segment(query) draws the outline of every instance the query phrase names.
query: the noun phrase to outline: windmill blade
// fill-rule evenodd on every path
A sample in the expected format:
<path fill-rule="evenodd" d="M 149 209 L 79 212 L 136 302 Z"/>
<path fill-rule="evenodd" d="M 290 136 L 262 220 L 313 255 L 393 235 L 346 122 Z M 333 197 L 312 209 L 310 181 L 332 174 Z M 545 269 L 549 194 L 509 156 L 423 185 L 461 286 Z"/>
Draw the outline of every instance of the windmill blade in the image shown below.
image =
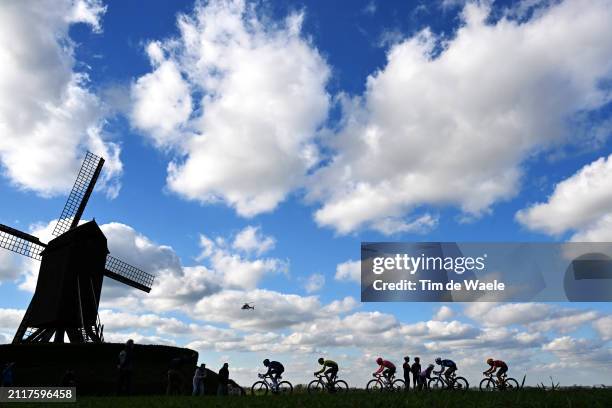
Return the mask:
<path fill-rule="evenodd" d="M 37 260 L 41 260 L 41 256 L 40 254 L 46 245 L 40 242 L 38 238 L 31 235 L 4 225 L 0 223 L 0 247 L 29 257 Z"/>
<path fill-rule="evenodd" d="M 154 281 L 154 276 L 147 273 L 114 257 L 107 254 L 105 276 L 113 279 L 135 288 L 142 290 L 148 293 L 150 291 Z"/>
<path fill-rule="evenodd" d="M 104 163 L 104 159 L 95 155 L 88 151 L 84 160 L 74 185 L 56 226 L 53 232 L 53 236 L 58 236 L 77 226 L 84 211 L 86 205 L 93 190 Z"/>

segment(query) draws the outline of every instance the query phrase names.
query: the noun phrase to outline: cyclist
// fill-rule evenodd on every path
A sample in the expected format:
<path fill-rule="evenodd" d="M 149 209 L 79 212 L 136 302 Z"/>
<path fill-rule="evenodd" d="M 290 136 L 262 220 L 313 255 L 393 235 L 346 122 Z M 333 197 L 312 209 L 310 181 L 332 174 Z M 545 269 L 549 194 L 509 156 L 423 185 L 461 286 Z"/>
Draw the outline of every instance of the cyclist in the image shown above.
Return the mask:
<path fill-rule="evenodd" d="M 423 387 L 428 390 L 428 382 L 431 378 L 431 374 L 435 366 L 433 364 L 429 364 L 427 368 L 419 373 L 419 389 L 420 391 Z"/>
<path fill-rule="evenodd" d="M 486 375 L 491 374 L 495 372 L 499 368 L 496 375 L 498 380 L 501 385 L 502 383 L 502 377 L 508 370 L 508 366 L 504 361 L 500 360 L 495 360 L 492 358 L 488 358 L 486 362 L 491 367 L 482 374 Z"/>
<path fill-rule="evenodd" d="M 320 370 L 314 373 L 315 376 L 319 374 L 324 373 L 328 383 L 328 385 L 332 384 L 336 377 L 339 369 L 338 365 L 335 361 L 331 360 L 327 360 L 322 357 L 318 359 L 318 363 L 323 366 Z"/>
<path fill-rule="evenodd" d="M 454 361 L 453 361 L 449 359 L 442 359 L 439 357 L 435 359 L 436 364 L 440 365 L 441 366 L 440 371 L 436 372 L 434 370 L 434 374 L 440 374 L 446 369 L 445 373 L 444 374 L 447 381 L 448 382 L 450 382 L 451 376 L 458 368 Z"/>
<path fill-rule="evenodd" d="M 264 376 L 270 376 L 271 380 L 272 380 L 275 391 L 278 390 L 278 380 L 281 379 L 281 375 L 284 371 L 284 366 L 280 362 L 276 361 L 271 361 L 266 358 L 263 362 L 264 366 L 268 368 L 268 370 Z"/>
<path fill-rule="evenodd" d="M 379 366 L 378 370 L 374 373 L 373 372 L 373 376 L 377 376 L 376 375 L 381 373 L 382 371 L 382 374 L 387 380 L 390 384 L 392 378 L 396 371 L 396 369 L 395 365 L 391 362 L 380 357 L 376 358 L 376 362 Z"/>

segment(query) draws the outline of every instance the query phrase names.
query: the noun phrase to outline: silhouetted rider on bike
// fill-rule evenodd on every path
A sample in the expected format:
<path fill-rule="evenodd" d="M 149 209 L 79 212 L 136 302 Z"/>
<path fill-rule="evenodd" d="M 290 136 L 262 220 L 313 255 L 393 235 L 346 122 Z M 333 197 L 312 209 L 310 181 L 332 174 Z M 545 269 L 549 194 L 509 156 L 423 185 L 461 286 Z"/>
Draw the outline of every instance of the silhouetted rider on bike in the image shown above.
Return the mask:
<path fill-rule="evenodd" d="M 508 371 L 508 367 L 506 363 L 504 361 L 500 360 L 495 360 L 492 358 L 488 358 L 486 362 L 491 367 L 486 371 L 482 373 L 485 375 L 491 374 L 493 373 L 499 368 L 496 375 L 498 380 L 499 380 L 500 384 L 502 383 L 502 376 Z"/>
<path fill-rule="evenodd" d="M 380 357 L 376 358 L 376 362 L 379 366 L 378 370 L 372 375 L 375 376 L 381 373 L 387 380 L 390 384 L 392 378 L 396 371 L 396 366 L 391 362 Z"/>
<path fill-rule="evenodd" d="M 282 378 L 281 376 L 284 371 L 284 366 L 280 362 L 276 361 L 270 361 L 268 358 L 263 361 L 264 366 L 268 368 L 268 371 L 263 375 L 270 376 L 276 392 L 278 389 L 278 380 Z"/>
<path fill-rule="evenodd" d="M 441 366 L 440 371 L 436 372 L 434 370 L 434 374 L 440 374 L 446 369 L 445 373 L 444 374 L 446 379 L 450 384 L 452 374 L 458 369 L 458 368 L 454 361 L 453 361 L 449 359 L 442 359 L 439 357 L 435 359 L 436 364 L 437 364 Z"/>
<path fill-rule="evenodd" d="M 323 358 L 319 358 L 318 363 L 323 366 L 320 370 L 314 373 L 315 376 L 319 374 L 324 373 L 325 377 L 327 378 L 328 384 L 332 384 L 336 377 L 339 370 L 338 364 L 332 360 L 326 360 Z"/>

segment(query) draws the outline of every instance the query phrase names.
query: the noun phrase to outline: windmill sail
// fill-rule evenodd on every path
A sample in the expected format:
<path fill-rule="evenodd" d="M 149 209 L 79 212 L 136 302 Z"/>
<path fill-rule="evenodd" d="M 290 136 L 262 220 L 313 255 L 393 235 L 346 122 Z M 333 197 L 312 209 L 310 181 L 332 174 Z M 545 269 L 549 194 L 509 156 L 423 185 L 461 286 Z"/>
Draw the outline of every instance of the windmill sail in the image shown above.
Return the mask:
<path fill-rule="evenodd" d="M 41 260 L 41 253 L 45 246 L 44 244 L 40 242 L 38 238 L 18 230 L 12 228 L 2 224 L 0 224 L 0 247 L 37 260 Z"/>
<path fill-rule="evenodd" d="M 107 255 L 105 276 L 146 292 L 150 292 L 154 280 L 154 276 L 147 273 L 114 257 Z"/>
<path fill-rule="evenodd" d="M 69 197 L 62 212 L 59 220 L 53 232 L 53 236 L 58 236 L 77 226 L 84 211 L 86 205 L 93 190 L 104 163 L 104 159 L 95 155 L 88 151 L 87 153 Z"/>

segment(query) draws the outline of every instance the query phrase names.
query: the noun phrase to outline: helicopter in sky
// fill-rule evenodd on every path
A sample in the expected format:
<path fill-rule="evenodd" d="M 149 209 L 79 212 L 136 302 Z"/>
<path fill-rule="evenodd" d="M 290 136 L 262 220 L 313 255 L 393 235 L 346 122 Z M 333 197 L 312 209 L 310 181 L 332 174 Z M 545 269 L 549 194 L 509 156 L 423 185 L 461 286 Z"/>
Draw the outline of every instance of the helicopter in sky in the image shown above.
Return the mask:
<path fill-rule="evenodd" d="M 254 310 L 255 308 L 255 306 L 251 303 L 246 303 L 240 308 L 243 310 Z"/>

